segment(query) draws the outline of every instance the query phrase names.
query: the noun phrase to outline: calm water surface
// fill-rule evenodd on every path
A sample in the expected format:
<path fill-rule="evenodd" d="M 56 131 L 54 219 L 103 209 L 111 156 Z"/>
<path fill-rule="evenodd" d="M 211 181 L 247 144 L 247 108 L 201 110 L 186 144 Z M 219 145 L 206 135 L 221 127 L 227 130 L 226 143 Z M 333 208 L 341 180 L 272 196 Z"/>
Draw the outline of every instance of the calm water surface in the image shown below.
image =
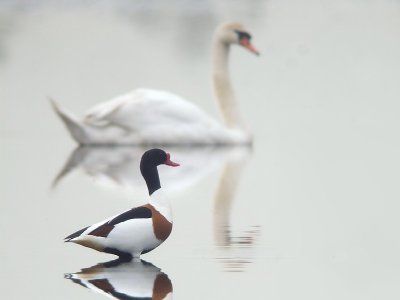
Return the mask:
<path fill-rule="evenodd" d="M 2 230 L 0 283 L 3 297 L 9 299 L 106 299 L 106 293 L 119 297 L 119 292 L 138 297 L 173 294 L 173 299 L 398 299 L 400 295 L 399 181 L 400 153 L 399 131 L 400 89 L 400 3 L 396 1 L 299 1 L 292 3 L 277 1 L 171 1 L 167 4 L 150 1 L 13 1 L 0 2 L 0 108 L 1 198 L 0 222 Z M 146 191 L 138 171 L 138 160 L 144 148 L 77 148 L 51 109 L 46 97 L 52 97 L 78 115 L 96 103 L 138 87 L 165 89 L 183 96 L 218 118 L 210 87 L 210 40 L 214 27 L 224 20 L 240 20 L 248 27 L 262 56 L 256 57 L 239 48 L 232 49 L 231 70 L 235 89 L 244 115 L 253 129 L 255 140 L 254 148 L 168 148 L 173 158 L 183 165 L 179 168 L 160 168 L 161 181 L 171 198 L 174 212 L 174 229 L 167 242 L 138 261 L 127 264 L 105 263 L 114 257 L 62 242 L 63 237 L 76 230 L 146 201 Z"/>

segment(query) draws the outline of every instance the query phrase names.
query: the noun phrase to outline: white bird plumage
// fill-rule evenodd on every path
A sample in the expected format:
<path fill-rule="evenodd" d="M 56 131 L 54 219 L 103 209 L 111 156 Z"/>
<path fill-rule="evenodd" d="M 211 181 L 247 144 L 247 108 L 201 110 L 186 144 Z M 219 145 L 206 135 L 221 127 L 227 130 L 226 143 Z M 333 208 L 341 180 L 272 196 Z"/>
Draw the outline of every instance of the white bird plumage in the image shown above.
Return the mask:
<path fill-rule="evenodd" d="M 71 242 L 95 249 L 99 251 L 119 255 L 128 254 L 124 256 L 139 257 L 142 252 L 147 252 L 159 246 L 164 241 L 157 238 L 154 234 L 153 218 L 132 218 L 113 225 L 113 229 L 108 233 L 106 237 L 92 233 L 100 228 L 106 226 L 111 222 L 122 215 L 130 212 L 133 210 L 129 210 L 102 221 L 96 223 L 86 228 L 78 236 L 70 238 L 68 236 L 65 241 Z M 156 191 L 150 198 L 149 204 L 159 213 L 161 213 L 166 220 L 172 224 L 172 214 L 170 205 L 164 196 L 160 196 L 161 191 Z M 110 253 L 106 249 L 113 249 Z"/>
<path fill-rule="evenodd" d="M 177 95 L 164 91 L 148 89 L 138 89 L 97 105 L 90 109 L 81 120 L 60 107 L 52 100 L 53 108 L 64 122 L 72 136 L 80 144 L 89 145 L 125 144 L 136 145 L 140 144 L 145 145 L 175 145 L 179 144 L 196 145 L 251 144 L 252 136 L 240 115 L 230 82 L 228 64 L 229 49 L 231 44 L 238 44 L 257 54 L 257 52 L 250 42 L 251 37 L 240 23 L 225 23 L 218 27 L 215 32 L 213 42 L 213 80 L 215 97 L 218 103 L 225 125 L 221 124 L 209 116 L 199 107 Z"/>
<path fill-rule="evenodd" d="M 163 164 L 175 167 L 180 165 L 170 160 L 170 154 L 160 149 L 152 149 L 145 152 L 142 157 L 140 167 L 142 175 L 146 182 L 150 196 L 150 200 L 147 204 L 133 208 L 122 213 L 82 229 L 66 237 L 63 241 L 71 242 L 103 252 L 117 255 L 121 258 L 129 260 L 137 257 L 154 249 L 164 242 L 170 234 L 172 229 L 172 214 L 169 201 L 163 195 L 158 173 L 157 166 Z"/>

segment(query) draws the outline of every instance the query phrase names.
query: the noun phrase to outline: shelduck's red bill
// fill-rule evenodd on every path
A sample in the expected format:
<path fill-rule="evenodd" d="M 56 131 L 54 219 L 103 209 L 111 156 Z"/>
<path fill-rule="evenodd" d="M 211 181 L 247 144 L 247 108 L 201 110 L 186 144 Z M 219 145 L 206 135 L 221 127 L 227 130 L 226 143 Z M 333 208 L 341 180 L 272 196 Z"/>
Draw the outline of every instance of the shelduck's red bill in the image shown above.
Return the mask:
<path fill-rule="evenodd" d="M 166 161 L 163 163 L 166 165 L 174 167 L 180 166 L 181 165 L 177 163 L 170 160 L 170 153 L 166 153 L 167 157 Z"/>
<path fill-rule="evenodd" d="M 241 45 L 246 48 L 253 53 L 257 55 L 260 55 L 259 51 L 252 45 L 247 37 L 244 37 L 240 39 L 240 45 Z"/>

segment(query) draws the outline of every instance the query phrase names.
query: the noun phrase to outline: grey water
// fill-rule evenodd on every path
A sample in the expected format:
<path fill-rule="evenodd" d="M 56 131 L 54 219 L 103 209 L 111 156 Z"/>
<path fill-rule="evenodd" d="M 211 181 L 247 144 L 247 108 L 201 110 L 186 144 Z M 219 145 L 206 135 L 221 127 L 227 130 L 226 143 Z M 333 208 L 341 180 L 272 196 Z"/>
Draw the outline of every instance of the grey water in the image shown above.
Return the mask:
<path fill-rule="evenodd" d="M 142 1 L 46 1 L 2 0 L 0 4 L 0 156 L 1 291 L 4 299 L 106 299 L 107 286 L 102 279 L 109 278 L 112 283 L 130 286 L 132 295 L 148 296 L 160 287 L 161 294 L 171 290 L 174 299 L 395 299 L 399 299 L 400 263 L 399 211 L 400 127 L 400 1 L 279 1 L 275 0 L 229 1 Z M 157 249 L 143 256 L 146 263 L 96 265 L 115 258 L 77 245 L 63 244 L 62 238 L 79 229 L 145 201 L 146 191 L 138 170 L 138 159 L 144 149 L 140 147 L 104 148 L 77 148 L 50 106 L 48 96 L 79 115 L 92 105 L 139 87 L 163 89 L 183 96 L 217 118 L 218 113 L 212 97 L 210 70 L 210 40 L 214 29 L 221 21 L 241 21 L 253 35 L 253 43 L 262 54 L 259 58 L 237 47 L 230 52 L 231 75 L 243 115 L 254 133 L 253 148 L 167 148 L 173 158 L 183 165 L 180 169 L 160 168 L 160 177 L 173 205 L 174 227 L 170 238 Z M 73 282 L 71 278 L 84 275 L 95 280 L 85 288 Z"/>

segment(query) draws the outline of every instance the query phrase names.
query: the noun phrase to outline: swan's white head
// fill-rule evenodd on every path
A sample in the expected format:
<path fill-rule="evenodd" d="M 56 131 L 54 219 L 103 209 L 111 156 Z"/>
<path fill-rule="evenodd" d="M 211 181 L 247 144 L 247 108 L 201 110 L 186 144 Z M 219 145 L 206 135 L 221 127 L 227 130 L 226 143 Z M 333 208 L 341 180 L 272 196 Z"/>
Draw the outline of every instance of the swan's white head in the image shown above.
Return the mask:
<path fill-rule="evenodd" d="M 251 34 L 245 29 L 243 25 L 237 22 L 231 22 L 227 23 L 222 23 L 216 30 L 215 34 L 215 38 L 221 42 L 227 45 L 233 44 L 237 44 L 247 49 L 253 53 L 259 56 L 259 52 L 256 49 L 251 43 Z"/>

